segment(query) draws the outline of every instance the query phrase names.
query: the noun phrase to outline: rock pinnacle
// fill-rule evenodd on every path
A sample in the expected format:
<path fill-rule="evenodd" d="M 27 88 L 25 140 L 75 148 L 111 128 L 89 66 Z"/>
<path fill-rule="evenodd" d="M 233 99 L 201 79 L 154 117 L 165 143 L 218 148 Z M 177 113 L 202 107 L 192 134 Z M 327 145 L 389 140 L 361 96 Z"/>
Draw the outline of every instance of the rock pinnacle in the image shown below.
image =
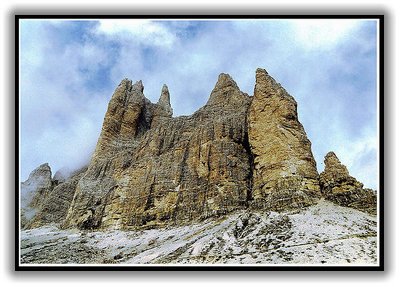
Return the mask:
<path fill-rule="evenodd" d="M 162 88 L 160 97 L 157 104 L 163 108 L 168 114 L 170 116 L 172 116 L 173 112 L 173 110 L 170 104 L 170 94 L 168 88 L 166 84 L 164 84 Z"/>

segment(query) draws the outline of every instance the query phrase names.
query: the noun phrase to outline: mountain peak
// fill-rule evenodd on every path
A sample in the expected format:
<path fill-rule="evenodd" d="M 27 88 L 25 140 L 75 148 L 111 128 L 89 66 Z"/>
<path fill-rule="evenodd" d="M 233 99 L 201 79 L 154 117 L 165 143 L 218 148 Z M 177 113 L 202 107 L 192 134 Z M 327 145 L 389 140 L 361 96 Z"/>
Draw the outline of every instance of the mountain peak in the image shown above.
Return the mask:
<path fill-rule="evenodd" d="M 33 180 L 38 180 L 38 178 L 41 178 L 42 181 L 46 181 L 47 182 L 51 181 L 51 173 L 52 175 L 51 169 L 48 163 L 43 163 L 45 164 L 42 164 L 36 168 L 31 172 L 27 181 L 27 182 Z"/>
<path fill-rule="evenodd" d="M 218 104 L 232 101 L 232 96 L 234 96 L 241 93 L 241 92 L 237 84 L 230 75 L 225 73 L 221 73 L 218 77 L 218 79 L 213 90 L 212 91 L 208 100 L 207 105 L 218 105 Z"/>
<path fill-rule="evenodd" d="M 144 89 L 144 86 L 141 80 L 138 81 L 133 85 L 132 90 L 139 91 L 141 93 L 143 93 Z"/>
<path fill-rule="evenodd" d="M 235 89 L 239 89 L 236 83 L 230 75 L 226 73 L 223 73 L 219 74 L 217 82 L 214 89 L 220 89 L 228 87 L 234 87 Z"/>
<path fill-rule="evenodd" d="M 255 170 L 253 177 L 253 195 L 255 202 L 276 210 L 299 206 L 308 206 L 316 203 L 321 196 L 316 165 L 311 149 L 311 144 L 302 125 L 298 119 L 296 102 L 264 69 L 258 68 L 256 72 L 256 82 L 253 99 L 248 112 L 249 140 L 254 154 Z M 288 194 L 284 201 L 281 200 L 283 194 Z"/>

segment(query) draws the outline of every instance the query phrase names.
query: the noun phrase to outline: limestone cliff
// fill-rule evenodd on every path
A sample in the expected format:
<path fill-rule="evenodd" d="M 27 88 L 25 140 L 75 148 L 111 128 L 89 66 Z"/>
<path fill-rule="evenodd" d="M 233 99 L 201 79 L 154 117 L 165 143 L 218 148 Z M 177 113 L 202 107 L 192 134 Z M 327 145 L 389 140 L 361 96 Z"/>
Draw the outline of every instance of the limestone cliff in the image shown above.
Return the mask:
<path fill-rule="evenodd" d="M 275 210 L 280 210 L 292 207 L 300 207 L 313 204 L 321 196 L 318 181 L 318 174 L 315 161 L 311 149 L 311 144 L 307 137 L 303 127 L 298 119 L 296 101 L 263 69 L 256 69 L 256 83 L 253 98 L 248 115 L 249 129 L 249 140 L 254 160 L 253 185 L 253 195 L 256 205 Z"/>
<path fill-rule="evenodd" d="M 78 226 L 82 228 L 126 228 L 140 226 L 145 228 L 189 221 L 227 213 L 233 210 L 246 207 L 247 200 L 251 192 L 251 167 L 247 139 L 246 113 L 251 100 L 249 96 L 241 92 L 236 84 L 229 75 L 221 74 L 207 104 L 191 116 L 171 117 L 172 111 L 169 104 L 169 92 L 164 85 L 158 104 L 152 104 L 143 95 L 143 87 L 140 81 L 133 86 L 126 79 L 119 85 L 110 102 L 104 121 L 97 147 L 87 171 L 79 183 L 64 226 Z"/>

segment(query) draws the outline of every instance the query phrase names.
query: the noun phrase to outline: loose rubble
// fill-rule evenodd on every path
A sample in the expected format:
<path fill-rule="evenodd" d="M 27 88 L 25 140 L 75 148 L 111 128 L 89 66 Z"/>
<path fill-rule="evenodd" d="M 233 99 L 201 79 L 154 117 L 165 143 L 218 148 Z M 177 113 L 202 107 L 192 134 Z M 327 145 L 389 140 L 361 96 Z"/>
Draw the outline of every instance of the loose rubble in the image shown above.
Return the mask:
<path fill-rule="evenodd" d="M 217 219 L 211 219 L 192 225 L 170 227 L 158 229 L 131 231 L 112 230 L 104 231 L 82 231 L 75 229 L 61 230 L 54 226 L 48 226 L 30 230 L 21 231 L 21 264 L 124 264 L 128 265 L 141 264 L 252 264 L 269 265 L 289 264 L 304 265 L 377 265 L 377 222 L 375 217 L 363 212 L 340 206 L 322 199 L 315 205 L 295 211 L 278 213 L 274 212 L 242 211 Z"/>

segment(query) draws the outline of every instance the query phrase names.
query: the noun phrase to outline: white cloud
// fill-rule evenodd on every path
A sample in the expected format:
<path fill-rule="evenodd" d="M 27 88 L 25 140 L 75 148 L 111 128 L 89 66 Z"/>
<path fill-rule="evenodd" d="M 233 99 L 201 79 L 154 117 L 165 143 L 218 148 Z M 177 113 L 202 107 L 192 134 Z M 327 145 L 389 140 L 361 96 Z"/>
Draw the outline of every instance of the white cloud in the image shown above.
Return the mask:
<path fill-rule="evenodd" d="M 55 31 L 49 28 L 48 24 L 63 29 L 62 24 L 70 24 L 65 22 L 55 25 L 51 22 L 23 22 L 21 30 L 23 39 L 21 46 L 20 86 L 21 134 L 20 146 L 21 150 L 21 180 L 26 179 L 30 171 L 45 162 L 49 162 L 53 172 L 65 166 L 75 169 L 86 164 L 95 146 L 108 100 L 110 91 L 104 91 L 104 98 L 92 90 L 96 87 L 87 87 L 87 82 L 95 73 L 100 66 L 108 63 L 106 52 L 103 48 L 87 41 L 68 41 L 60 48 L 58 40 L 54 36 Z"/>
<path fill-rule="evenodd" d="M 139 44 L 150 46 L 155 46 L 169 48 L 176 42 L 176 36 L 166 26 L 154 21 L 135 19 L 104 19 L 98 21 L 99 25 L 95 28 L 97 33 L 124 39 L 130 39 L 137 42 Z"/>
<path fill-rule="evenodd" d="M 327 48 L 336 45 L 350 35 L 353 29 L 357 27 L 360 23 L 360 20 L 342 19 L 300 19 L 298 20 L 292 20 L 289 22 L 296 41 L 297 41 L 307 49 L 311 50 Z"/>

